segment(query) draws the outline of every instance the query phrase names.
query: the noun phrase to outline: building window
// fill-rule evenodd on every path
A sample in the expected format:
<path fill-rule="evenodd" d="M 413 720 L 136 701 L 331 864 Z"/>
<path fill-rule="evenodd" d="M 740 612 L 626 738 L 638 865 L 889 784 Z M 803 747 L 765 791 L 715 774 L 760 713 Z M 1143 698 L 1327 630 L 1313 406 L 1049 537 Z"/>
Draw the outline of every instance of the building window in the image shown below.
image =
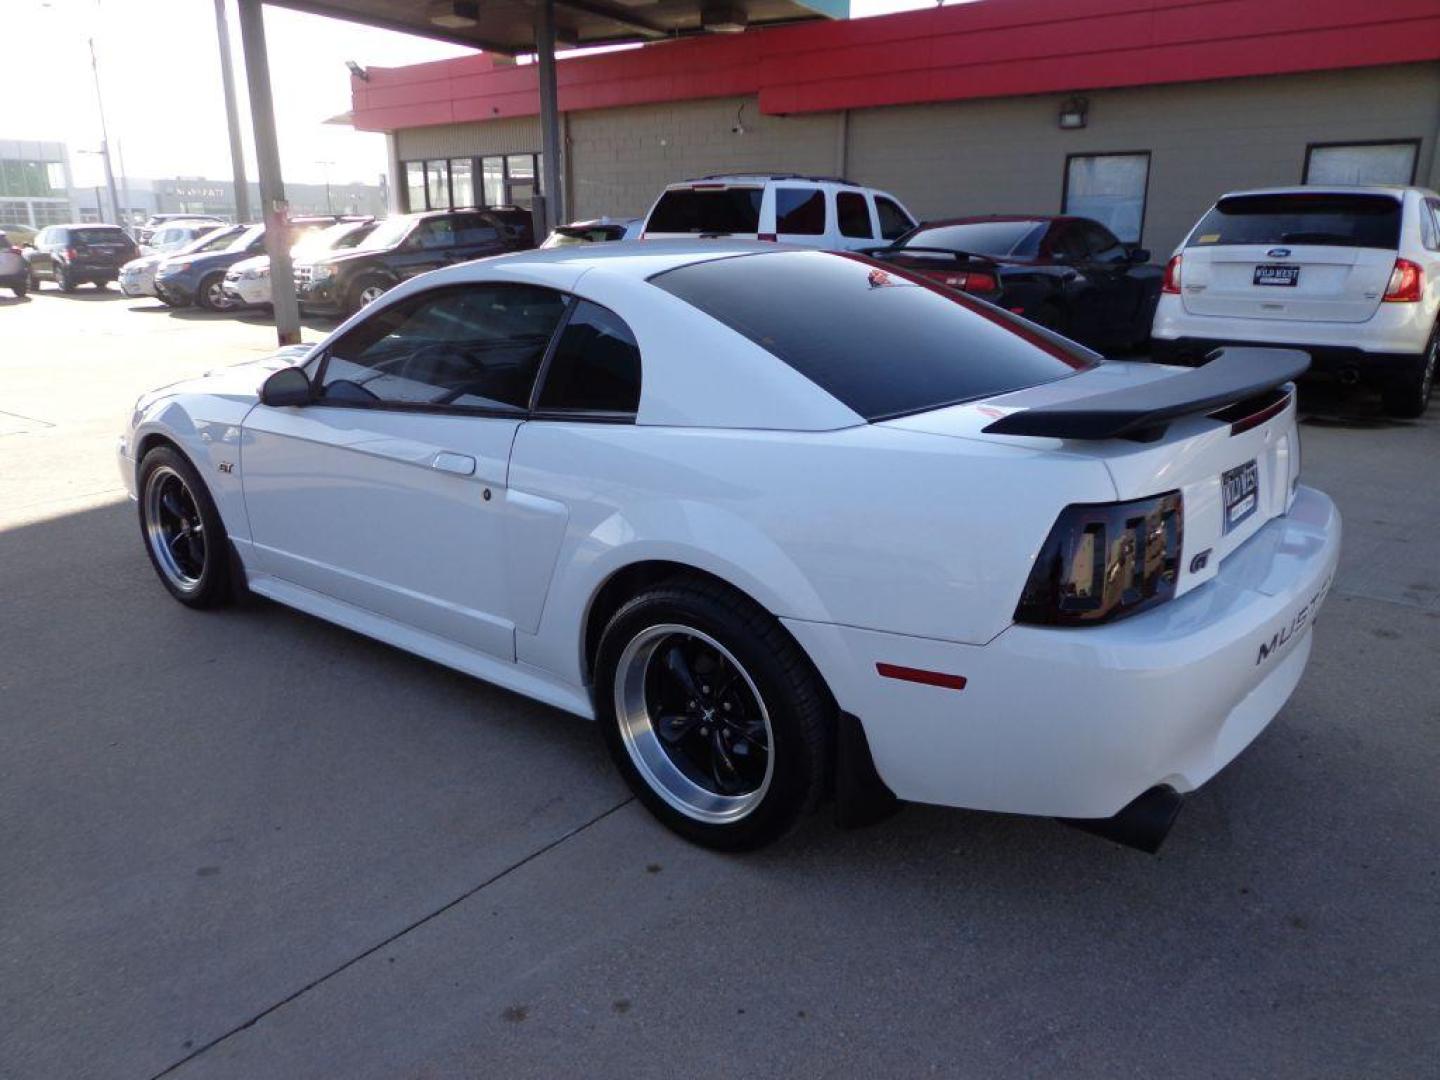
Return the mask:
<path fill-rule="evenodd" d="M 1067 157 L 1062 198 L 1062 213 L 1090 218 L 1106 226 L 1122 241 L 1136 243 L 1141 239 L 1145 211 L 1150 153 L 1146 151 L 1089 155 L 1072 155 Z"/>
<path fill-rule="evenodd" d="M 528 153 L 444 160 L 404 162 L 407 208 L 412 212 L 432 209 L 450 209 L 480 206 L 513 205 L 529 209 L 540 190 L 541 155 Z M 475 182 L 477 170 L 481 184 L 478 203 Z"/>
<path fill-rule="evenodd" d="M 1340 144 L 1312 144 L 1307 147 L 1303 180 L 1304 184 L 1370 184 L 1381 183 L 1409 185 L 1414 183 L 1420 139 Z"/>

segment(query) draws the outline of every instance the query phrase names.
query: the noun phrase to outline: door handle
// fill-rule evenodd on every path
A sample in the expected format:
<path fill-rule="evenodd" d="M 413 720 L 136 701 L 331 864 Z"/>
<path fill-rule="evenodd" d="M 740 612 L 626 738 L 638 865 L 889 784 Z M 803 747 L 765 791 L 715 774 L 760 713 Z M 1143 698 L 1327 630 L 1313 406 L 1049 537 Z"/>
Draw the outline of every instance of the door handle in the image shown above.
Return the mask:
<path fill-rule="evenodd" d="M 432 469 L 463 476 L 469 476 L 475 473 L 477 464 L 475 458 L 470 456 L 446 451 L 437 453 L 431 464 Z"/>

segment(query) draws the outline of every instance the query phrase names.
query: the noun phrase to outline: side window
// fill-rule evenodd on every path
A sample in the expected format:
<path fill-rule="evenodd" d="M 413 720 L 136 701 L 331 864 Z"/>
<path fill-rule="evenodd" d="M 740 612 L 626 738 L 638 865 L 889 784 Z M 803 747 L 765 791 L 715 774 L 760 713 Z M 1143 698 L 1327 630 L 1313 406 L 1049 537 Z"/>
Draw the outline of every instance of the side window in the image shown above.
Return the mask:
<path fill-rule="evenodd" d="M 484 214 L 462 214 L 454 218 L 455 243 L 462 246 L 496 243 L 499 239 L 500 234 L 494 223 Z"/>
<path fill-rule="evenodd" d="M 897 203 L 885 196 L 875 195 L 875 203 L 882 238 L 889 240 L 897 239 L 913 227 L 914 223 L 909 216 Z"/>
<path fill-rule="evenodd" d="M 856 192 L 839 192 L 836 197 L 837 216 L 841 235 L 850 238 L 874 238 L 865 196 Z"/>
<path fill-rule="evenodd" d="M 1082 233 L 1077 223 L 1066 223 L 1060 225 L 1052 232 L 1049 245 L 1052 255 L 1073 261 L 1084 260 L 1087 256 L 1087 247 Z"/>
<path fill-rule="evenodd" d="M 794 235 L 822 235 L 825 230 L 825 205 L 824 192 L 818 188 L 798 188 L 776 187 L 775 192 L 776 220 L 776 233 Z"/>
<path fill-rule="evenodd" d="M 1083 223 L 1082 228 L 1088 257 L 1098 262 L 1106 263 L 1127 262 L 1127 251 L 1114 235 L 1102 226 L 1094 223 Z"/>
<path fill-rule="evenodd" d="M 641 363 L 638 345 L 628 326 L 612 311 L 587 301 L 579 301 L 562 331 L 547 369 L 537 408 L 547 411 L 578 411 L 633 415 L 638 408 L 641 382 Z"/>
<path fill-rule="evenodd" d="M 333 404 L 419 404 L 522 412 L 528 405 L 537 370 L 567 304 L 565 297 L 550 289 L 521 285 L 480 284 L 433 290 L 382 309 L 340 338 L 329 352 L 324 368 L 321 401 Z"/>
<path fill-rule="evenodd" d="M 1425 200 L 1421 208 L 1422 242 L 1425 247 L 1430 250 L 1440 250 L 1440 199 L 1429 198 Z"/>
<path fill-rule="evenodd" d="M 450 247 L 455 245 L 454 219 L 446 216 L 423 220 L 415 230 L 413 239 L 414 245 L 423 250 L 432 250 Z"/>

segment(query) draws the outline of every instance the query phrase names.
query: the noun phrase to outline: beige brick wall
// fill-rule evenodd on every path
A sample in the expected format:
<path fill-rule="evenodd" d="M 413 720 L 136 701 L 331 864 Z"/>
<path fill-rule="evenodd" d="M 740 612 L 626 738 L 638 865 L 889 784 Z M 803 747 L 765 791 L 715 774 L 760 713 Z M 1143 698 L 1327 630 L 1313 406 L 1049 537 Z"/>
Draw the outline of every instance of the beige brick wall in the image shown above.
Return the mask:
<path fill-rule="evenodd" d="M 1062 132 L 1056 122 L 1063 95 L 852 111 L 848 145 L 848 174 L 855 181 L 891 190 L 921 217 L 991 212 L 1059 212 L 1066 154 L 1140 150 L 1152 152 L 1143 242 L 1159 258 L 1173 248 L 1218 194 L 1234 188 L 1300 183 L 1307 143 L 1420 137 L 1418 177 L 1423 184 L 1430 170 L 1440 109 L 1440 64 L 1419 65 L 1091 92 L 1087 128 Z"/>
<path fill-rule="evenodd" d="M 581 112 L 569 114 L 570 168 L 573 215 L 577 218 L 640 215 L 646 212 L 666 184 L 682 179 L 722 171 L 777 171 L 836 175 L 839 169 L 839 113 L 783 117 L 760 115 L 755 99 L 734 98 Z M 732 133 L 742 101 L 744 134 Z"/>
<path fill-rule="evenodd" d="M 713 172 L 750 170 L 837 174 L 891 191 L 921 217 L 991 212 L 1059 213 L 1066 154 L 1149 150 L 1152 158 L 1143 242 L 1161 259 L 1220 192 L 1240 187 L 1300 183 L 1307 143 L 1419 137 L 1419 182 L 1435 185 L 1435 135 L 1440 122 L 1440 63 L 1324 73 L 1090 92 L 1089 123 L 1082 131 L 1060 131 L 1056 122 L 1062 95 L 853 110 L 846 123 L 841 113 L 762 117 L 753 98 L 722 99 L 577 112 L 567 116 L 572 217 L 642 215 L 668 182 Z M 396 134 L 402 160 L 540 150 L 538 123 L 534 117 L 408 130 Z M 742 101 L 744 134 L 732 133 Z"/>

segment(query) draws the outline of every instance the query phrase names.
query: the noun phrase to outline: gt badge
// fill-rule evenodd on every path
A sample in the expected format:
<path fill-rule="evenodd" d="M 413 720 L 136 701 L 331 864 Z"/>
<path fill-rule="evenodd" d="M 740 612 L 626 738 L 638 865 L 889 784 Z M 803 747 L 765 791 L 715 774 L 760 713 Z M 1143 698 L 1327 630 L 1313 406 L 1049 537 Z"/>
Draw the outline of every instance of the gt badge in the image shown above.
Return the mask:
<path fill-rule="evenodd" d="M 228 474 L 232 473 L 234 467 L 232 462 L 221 461 L 218 466 L 220 472 Z"/>

